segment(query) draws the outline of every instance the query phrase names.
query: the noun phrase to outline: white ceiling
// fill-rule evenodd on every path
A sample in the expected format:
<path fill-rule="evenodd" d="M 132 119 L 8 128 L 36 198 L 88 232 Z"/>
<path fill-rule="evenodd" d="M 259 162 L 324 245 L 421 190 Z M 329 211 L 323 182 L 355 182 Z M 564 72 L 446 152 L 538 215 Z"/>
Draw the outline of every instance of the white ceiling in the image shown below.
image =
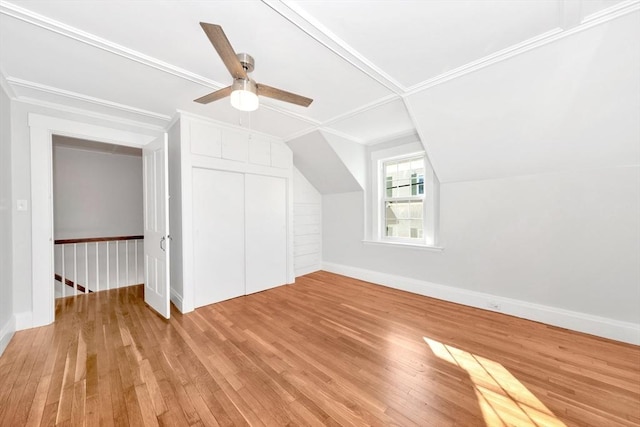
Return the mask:
<path fill-rule="evenodd" d="M 498 176 L 513 173 L 508 164 L 532 151 L 536 162 L 554 138 L 549 137 L 542 148 L 534 146 L 550 126 L 556 139 L 571 133 L 569 146 L 560 146 L 559 163 L 570 159 L 580 134 L 553 124 L 563 113 L 573 119 L 575 105 L 592 106 L 603 96 L 606 102 L 620 95 L 635 69 L 640 3 L 635 0 L 493 0 L 243 1 L 0 1 L 0 71 L 15 97 L 70 106 L 165 126 L 178 109 L 295 141 L 320 129 L 358 143 L 375 143 L 418 132 L 439 176 L 445 181 Z M 231 77 L 201 29 L 199 21 L 221 24 L 236 51 L 250 53 L 256 59 L 255 80 L 315 99 L 309 109 L 262 97 L 259 111 L 240 114 L 225 99 L 203 106 L 192 100 L 231 83 Z M 623 80 L 608 92 L 590 98 L 582 85 L 597 84 L 608 72 Z M 490 160 L 512 139 L 523 137 L 524 150 L 504 157 L 497 173 L 486 173 L 497 168 Z M 557 92 L 564 100 L 544 112 L 535 109 L 552 101 L 538 93 L 539 84 Z M 528 133 L 524 122 L 530 117 L 540 118 L 543 125 Z M 638 102 L 637 97 L 620 104 L 632 113 Z M 619 116 L 614 110 L 597 116 L 602 120 Z M 509 125 L 495 133 L 496 121 L 503 125 L 506 119 Z M 600 156 L 599 150 L 591 150 L 582 157 Z M 459 172 L 461 160 L 474 164 Z M 596 138 L 588 127 L 581 133 Z"/>

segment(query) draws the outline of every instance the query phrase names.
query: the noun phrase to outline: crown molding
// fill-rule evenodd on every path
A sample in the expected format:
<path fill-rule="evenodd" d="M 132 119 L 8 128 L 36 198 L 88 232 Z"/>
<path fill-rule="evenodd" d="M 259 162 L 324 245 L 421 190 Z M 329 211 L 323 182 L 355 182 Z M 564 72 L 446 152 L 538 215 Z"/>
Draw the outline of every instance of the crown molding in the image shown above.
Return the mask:
<path fill-rule="evenodd" d="M 636 0 L 626 0 L 590 15 L 583 17 L 582 22 L 584 24 L 594 23 L 599 24 L 619 17 L 635 11 L 640 10 L 640 1 Z"/>
<path fill-rule="evenodd" d="M 484 68 L 490 65 L 497 63 L 572 35 L 628 14 L 640 10 L 640 0 L 632 0 L 626 1 L 585 18 L 581 24 L 565 30 L 561 28 L 557 28 L 477 60 L 417 84 L 408 89 L 404 96 L 409 96 L 435 86 Z"/>
<path fill-rule="evenodd" d="M 15 4 L 0 0 L 0 13 L 47 30 L 106 51 L 139 63 L 173 75 L 189 81 L 215 89 L 220 89 L 224 87 L 221 83 L 217 82 L 155 58 L 84 31 L 26 9 Z"/>
<path fill-rule="evenodd" d="M 123 117 L 110 115 L 80 108 L 70 107 L 70 106 L 28 97 L 19 97 L 14 99 L 19 103 L 42 107 L 63 112 L 80 115 L 97 119 L 148 130 L 155 132 L 164 132 L 166 127 L 124 118 Z"/>
<path fill-rule="evenodd" d="M 262 2 L 288 21 L 297 27 L 309 36 L 365 74 L 396 94 L 400 94 L 406 91 L 405 87 L 370 61 L 309 14 L 293 2 L 286 0 L 262 0 Z"/>
<path fill-rule="evenodd" d="M 30 89 L 59 96 L 70 99 L 73 99 L 108 108 L 118 110 L 167 122 L 171 120 L 170 116 L 159 113 L 149 111 L 126 105 L 105 100 L 77 93 L 45 85 L 16 78 L 9 77 L 5 80 L 11 85 Z"/>

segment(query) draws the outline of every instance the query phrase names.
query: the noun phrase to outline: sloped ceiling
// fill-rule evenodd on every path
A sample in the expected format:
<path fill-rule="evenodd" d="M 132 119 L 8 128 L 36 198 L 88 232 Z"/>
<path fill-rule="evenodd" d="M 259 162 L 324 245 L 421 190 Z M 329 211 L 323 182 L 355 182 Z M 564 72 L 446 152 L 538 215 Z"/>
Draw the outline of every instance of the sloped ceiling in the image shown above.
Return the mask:
<path fill-rule="evenodd" d="M 177 109 L 267 133 L 288 141 L 314 140 L 317 131 L 359 144 L 379 143 L 417 131 L 442 182 L 546 172 L 551 170 L 637 162 L 638 119 L 632 119 L 639 109 L 640 1 L 607 0 L 526 0 L 509 2 L 496 0 L 368 1 L 170 1 L 0 1 L 0 79 L 15 98 L 31 102 L 60 104 L 165 127 Z M 239 113 L 225 99 L 205 106 L 193 103 L 193 99 L 230 84 L 231 77 L 200 28 L 199 21 L 221 24 L 236 51 L 249 53 L 256 58 L 255 80 L 314 98 L 308 109 L 264 98 L 256 113 Z"/>
<path fill-rule="evenodd" d="M 347 165 L 355 165 L 357 155 L 350 151 L 344 159 L 334 148 L 323 131 L 315 131 L 292 140 L 288 143 L 292 150 L 294 163 L 312 185 L 322 194 L 362 191 L 363 187 L 358 178 Z"/>

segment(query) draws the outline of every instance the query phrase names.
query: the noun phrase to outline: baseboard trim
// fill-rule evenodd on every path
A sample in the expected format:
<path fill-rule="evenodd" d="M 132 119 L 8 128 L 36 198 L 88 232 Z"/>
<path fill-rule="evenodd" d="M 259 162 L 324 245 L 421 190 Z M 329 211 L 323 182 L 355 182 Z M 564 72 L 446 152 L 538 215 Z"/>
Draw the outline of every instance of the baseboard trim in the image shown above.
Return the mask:
<path fill-rule="evenodd" d="M 10 341 L 14 334 L 16 330 L 15 321 L 15 317 L 16 316 L 12 315 L 0 331 L 0 356 L 3 354 Z"/>
<path fill-rule="evenodd" d="M 322 270 L 421 295 L 461 304 L 486 310 L 493 311 L 568 329 L 636 345 L 640 345 L 640 324 L 631 323 L 569 310 L 468 290 L 370 270 L 338 264 L 323 262 Z M 497 304 L 500 309 L 491 309 Z"/>
<path fill-rule="evenodd" d="M 181 295 L 177 293 L 178 292 L 173 289 L 171 289 L 170 294 L 170 299 L 171 301 L 181 313 L 184 313 L 183 303 L 183 299 Z"/>
<path fill-rule="evenodd" d="M 18 331 L 34 327 L 33 318 L 33 312 L 22 312 L 15 314 L 15 330 Z M 41 324 L 36 326 L 42 326 Z"/>
<path fill-rule="evenodd" d="M 295 277 L 299 277 L 308 274 L 318 271 L 322 269 L 322 267 L 319 263 L 314 265 L 308 266 L 295 269 Z"/>

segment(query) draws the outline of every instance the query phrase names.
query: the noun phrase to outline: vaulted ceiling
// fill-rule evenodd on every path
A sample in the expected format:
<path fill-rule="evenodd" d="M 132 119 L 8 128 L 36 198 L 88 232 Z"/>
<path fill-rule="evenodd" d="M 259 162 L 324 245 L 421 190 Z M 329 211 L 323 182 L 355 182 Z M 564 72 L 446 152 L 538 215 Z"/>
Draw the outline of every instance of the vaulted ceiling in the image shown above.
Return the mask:
<path fill-rule="evenodd" d="M 306 136 L 313 142 L 319 131 L 356 143 L 369 144 L 418 133 L 440 179 L 445 182 L 480 179 L 574 168 L 639 163 L 640 130 L 640 3 L 636 1 L 600 0 L 566 0 L 292 1 L 0 1 L 0 71 L 13 97 L 33 102 L 58 104 L 165 126 L 178 109 L 266 133 L 300 145 Z M 231 83 L 231 77 L 200 27 L 200 21 L 221 24 L 236 52 L 247 52 L 255 58 L 254 80 L 314 98 L 309 109 L 262 97 L 260 109 L 248 114 L 232 109 L 227 98 L 204 106 L 192 100 Z"/>

